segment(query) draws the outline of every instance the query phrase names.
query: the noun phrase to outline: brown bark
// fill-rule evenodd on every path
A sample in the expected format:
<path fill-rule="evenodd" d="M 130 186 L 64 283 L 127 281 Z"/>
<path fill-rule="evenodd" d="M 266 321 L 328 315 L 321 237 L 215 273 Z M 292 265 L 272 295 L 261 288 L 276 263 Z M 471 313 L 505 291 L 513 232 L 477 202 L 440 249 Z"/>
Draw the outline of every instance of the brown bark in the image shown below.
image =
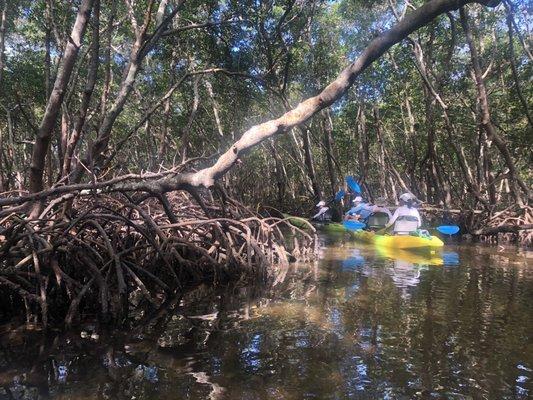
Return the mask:
<path fill-rule="evenodd" d="M 499 226 L 480 229 L 472 232 L 472 235 L 476 236 L 489 235 L 494 235 L 500 233 L 517 233 L 521 230 L 529 230 L 533 229 L 533 224 L 525 224 L 523 225 L 501 225 Z"/>
<path fill-rule="evenodd" d="M 213 113 L 214 115 L 215 121 L 219 135 L 222 137 L 224 136 L 223 130 L 221 122 L 219 115 L 219 107 L 217 102 L 215 96 L 211 82 L 207 79 L 204 82 L 206 89 L 211 100 Z"/>
<path fill-rule="evenodd" d="M 522 45 L 524 50 L 528 57 L 530 61 L 533 61 L 533 55 L 529 48 L 528 43 L 524 38 L 520 31 L 520 30 L 515 21 L 513 15 L 513 7 L 514 7 L 512 2 L 508 0 L 505 0 L 504 3 L 505 4 L 508 11 L 508 17 L 510 20 L 513 26 Z"/>
<path fill-rule="evenodd" d="M 282 160 L 277 151 L 273 143 L 269 141 L 268 146 L 275 161 L 275 169 L 277 192 L 277 197 L 278 207 L 282 208 L 287 182 L 285 178 L 286 176 Z"/>
<path fill-rule="evenodd" d="M 5 50 L 5 35 L 6 31 L 7 13 L 7 0 L 2 0 L 0 3 L 1 7 L 0 14 L 0 89 L 3 82 L 3 77 Z"/>
<path fill-rule="evenodd" d="M 49 98 L 52 89 L 51 84 L 51 56 L 50 56 L 52 36 L 52 25 L 51 6 L 50 1 L 46 1 L 45 8 L 45 18 L 46 22 L 45 35 L 45 58 L 44 62 L 45 66 L 45 86 L 46 98 Z"/>
<path fill-rule="evenodd" d="M 161 136 L 158 149 L 158 154 L 157 158 L 160 163 L 162 163 L 165 155 L 166 155 L 166 150 L 168 146 L 167 141 L 171 111 L 171 99 L 170 97 L 165 100 L 164 104 L 163 119 L 163 125 L 161 129 Z"/>
<path fill-rule="evenodd" d="M 360 105 L 358 109 L 357 122 L 357 129 L 359 141 L 358 152 L 358 158 L 359 180 L 362 185 L 366 184 L 365 183 L 368 171 L 369 147 L 367 135 L 368 135 L 367 131 L 366 120 L 364 105 Z"/>
<path fill-rule="evenodd" d="M 376 135 L 378 147 L 378 160 L 380 176 L 379 183 L 380 193 L 378 197 L 384 196 L 389 197 L 389 195 L 387 192 L 387 185 L 386 185 L 388 173 L 387 172 L 385 158 L 385 146 L 381 124 L 381 121 L 379 111 L 379 109 L 376 105 L 373 110 L 376 127 Z"/>
<path fill-rule="evenodd" d="M 147 31 L 149 27 L 152 16 L 152 7 L 149 7 L 144 16 L 143 24 L 139 27 L 135 18 L 133 10 L 130 3 L 130 15 L 135 36 L 135 40 L 130 51 L 130 56 L 129 63 L 124 72 L 118 94 L 110 108 L 105 115 L 99 128 L 96 140 L 88 150 L 87 154 L 84 158 L 84 164 L 88 164 L 90 159 L 96 167 L 100 165 L 105 161 L 104 152 L 107 150 L 113 125 L 123 109 L 130 95 L 142 63 L 147 54 L 157 42 L 168 25 L 173 19 L 183 4 L 185 0 L 180 0 L 171 13 L 157 26 L 152 34 L 148 35 Z M 85 171 L 82 165 L 78 165 L 70 179 L 74 182 L 79 182 Z"/>
<path fill-rule="evenodd" d="M 188 116 L 187 123 L 182 131 L 180 136 L 181 146 L 180 152 L 182 163 L 187 159 L 187 155 L 189 144 L 189 138 L 194 121 L 198 110 L 199 102 L 199 92 L 198 88 L 199 82 L 200 77 L 196 77 L 193 81 L 193 99 L 191 109 Z"/>
<path fill-rule="evenodd" d="M 111 46 L 113 31 L 113 24 L 116 16 L 117 0 L 112 0 L 110 13 L 108 21 L 106 28 L 106 33 L 104 49 L 104 58 L 103 63 L 105 67 L 104 77 L 104 83 L 101 96 L 100 103 L 100 113 L 102 117 L 106 115 L 107 105 L 110 87 L 111 85 Z"/>
<path fill-rule="evenodd" d="M 309 178 L 310 179 L 314 194 L 317 199 L 322 198 L 321 190 L 317 180 L 311 148 L 309 128 L 303 127 L 301 130 L 303 141 L 303 145 L 305 162 Z"/>
<path fill-rule="evenodd" d="M 7 184 L 5 181 L 4 174 L 5 169 L 4 168 L 3 154 L 4 150 L 3 151 L 4 146 L 3 141 L 3 131 L 0 127 L 0 192 L 8 191 Z"/>
<path fill-rule="evenodd" d="M 529 190 L 519 177 L 514 162 L 505 142 L 499 135 L 492 121 L 487 92 L 477 50 L 474 44 L 469 24 L 467 10 L 461 7 L 460 11 L 461 21 L 466 37 L 468 46 L 470 50 L 472 64 L 480 105 L 480 125 L 486 131 L 488 139 L 492 139 L 504 159 L 505 163 L 509 169 L 511 180 L 511 191 L 513 196 L 519 205 L 524 205 L 522 197 L 517 186 L 517 183 L 522 189 L 529 199 Z"/>
<path fill-rule="evenodd" d="M 76 61 L 83 36 L 91 11 L 93 0 L 83 0 L 78 11 L 77 17 L 75 22 L 63 56 L 60 69 L 57 75 L 53 90 L 48 100 L 46 110 L 39 128 L 33 149 L 30 173 L 30 190 L 33 194 L 43 189 L 43 172 L 45 160 L 47 155 L 52 134 L 73 67 Z M 34 216 L 38 214 L 38 206 L 31 215 Z"/>
<path fill-rule="evenodd" d="M 533 120 L 529 111 L 527 103 L 523 95 L 520 85 L 518 72 L 516 66 L 514 51 L 514 39 L 512 21 L 512 12 L 509 6 L 506 11 L 508 12 L 507 19 L 509 42 L 509 58 L 511 66 L 512 73 L 515 85 L 516 92 L 518 96 L 524 110 L 524 113 L 529 123 L 529 127 L 533 129 Z"/>
<path fill-rule="evenodd" d="M 378 133 L 380 137 L 377 139 L 383 141 L 383 145 L 381 147 L 383 151 L 384 156 L 384 160 L 388 166 L 391 173 L 394 177 L 396 182 L 400 185 L 401 189 L 406 192 L 411 192 L 412 190 L 406 183 L 394 165 L 390 156 L 388 152 L 387 147 L 384 142 L 384 136 L 380 134 L 382 126 L 379 124 L 380 130 Z M 395 186 L 392 183 L 393 181 L 391 176 L 390 179 L 393 195 L 393 199 L 397 199 Z"/>
<path fill-rule="evenodd" d="M 0 3 L 1 7 L 0 16 L 0 91 L 2 90 L 3 82 L 4 59 L 5 49 L 5 42 L 6 22 L 7 4 L 7 0 L 2 0 Z M 5 170 L 3 164 L 3 133 L 0 128 L 0 192 L 7 190 L 4 175 Z"/>
<path fill-rule="evenodd" d="M 6 178 L 7 182 L 9 182 L 9 176 L 7 174 L 12 173 L 16 171 L 16 173 L 18 180 L 17 185 L 16 185 L 20 192 L 22 192 L 22 185 L 23 185 L 21 173 L 18 164 L 15 149 L 15 145 L 13 127 L 13 123 L 11 115 L 11 110 L 0 102 L 0 105 L 6 114 L 7 124 L 7 144 L 6 148 L 7 156 L 4 163 L 5 169 L 1 170 L 6 173 Z M 8 183 L 5 184 L 8 186 Z"/>
<path fill-rule="evenodd" d="M 92 95 L 96 81 L 99 63 L 99 42 L 100 6 L 100 0 L 95 0 L 92 24 L 93 29 L 92 34 L 91 53 L 86 82 L 82 97 L 81 103 L 72 132 L 66 139 L 61 176 L 65 177 L 70 173 L 73 155 L 77 144 L 81 136 L 82 131 L 84 127 Z"/>
<path fill-rule="evenodd" d="M 404 123 L 404 131 L 411 146 L 412 151 L 411 154 L 410 161 L 407 165 L 408 176 L 412 178 L 414 177 L 417 166 L 419 162 L 418 159 L 418 155 L 417 146 L 415 138 L 415 120 L 414 116 L 412 112 L 410 100 L 408 93 L 405 93 L 405 107 L 407 115 L 406 121 Z M 402 116 L 403 114 L 403 106 L 402 108 Z"/>
<path fill-rule="evenodd" d="M 333 129 L 333 123 L 328 109 L 325 113 L 324 128 L 324 143 L 326 152 L 326 156 L 328 172 L 330 183 L 331 195 L 335 194 L 337 190 L 337 177 L 335 171 L 334 159 L 333 152 L 333 137 L 332 133 Z"/>

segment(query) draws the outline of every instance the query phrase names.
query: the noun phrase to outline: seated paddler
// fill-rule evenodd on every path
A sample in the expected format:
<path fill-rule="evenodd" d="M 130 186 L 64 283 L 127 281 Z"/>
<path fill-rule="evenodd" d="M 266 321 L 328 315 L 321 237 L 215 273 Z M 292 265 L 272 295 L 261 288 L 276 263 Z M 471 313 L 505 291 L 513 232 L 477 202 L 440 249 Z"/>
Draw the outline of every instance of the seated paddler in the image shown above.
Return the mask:
<path fill-rule="evenodd" d="M 411 193 L 404 193 L 399 197 L 400 203 L 400 207 L 397 208 L 385 228 L 379 231 L 382 233 L 387 230 L 392 226 L 394 234 L 409 234 L 417 231 L 422 224 L 422 222 L 420 214 L 416 207 L 418 203 L 416 197 Z"/>
<path fill-rule="evenodd" d="M 353 204 L 352 208 L 346 212 L 345 216 L 345 220 L 354 220 L 362 222 L 366 222 L 367 218 L 372 214 L 374 206 L 369 204 L 363 200 L 361 196 L 357 196 L 352 202 Z"/>
<path fill-rule="evenodd" d="M 312 221 L 323 222 L 330 222 L 331 220 L 331 213 L 330 208 L 326 206 L 326 202 L 322 200 L 317 203 L 316 207 L 318 211 L 311 219 Z"/>
<path fill-rule="evenodd" d="M 386 202 L 387 202 L 385 198 L 379 198 L 375 200 L 373 207 L 371 215 L 367 218 L 367 222 L 366 222 L 368 230 L 376 230 L 384 228 L 392 218 L 392 214 L 386 206 Z"/>

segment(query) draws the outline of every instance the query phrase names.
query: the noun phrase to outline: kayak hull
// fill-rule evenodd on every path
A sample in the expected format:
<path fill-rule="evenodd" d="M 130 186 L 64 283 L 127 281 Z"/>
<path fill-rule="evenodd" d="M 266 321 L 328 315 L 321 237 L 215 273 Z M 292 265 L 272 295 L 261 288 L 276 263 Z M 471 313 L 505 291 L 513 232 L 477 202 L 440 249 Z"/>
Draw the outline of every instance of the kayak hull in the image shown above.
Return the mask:
<path fill-rule="evenodd" d="M 316 229 L 328 234 L 349 233 L 354 240 L 365 243 L 373 244 L 379 247 L 404 250 L 433 249 L 444 247 L 443 241 L 436 236 L 424 237 L 405 235 L 380 235 L 373 232 L 360 230 L 358 231 L 351 231 L 345 228 L 343 224 L 331 222 L 329 223 L 313 223 Z M 306 219 L 287 215 L 287 217 L 292 225 L 303 228 L 307 227 Z"/>
<path fill-rule="evenodd" d="M 387 258 L 393 260 L 402 261 L 418 265 L 427 265 L 442 266 L 444 262 L 443 258 L 440 252 L 426 252 L 428 251 L 422 252 L 414 251 L 406 249 L 396 249 L 384 247 L 375 246 L 378 254 L 382 257 Z"/>
<path fill-rule="evenodd" d="M 443 240 L 435 236 L 426 237 L 422 237 L 406 235 L 381 235 L 366 231 L 359 231 L 357 232 L 352 232 L 352 236 L 356 240 L 367 243 L 374 243 L 377 247 L 381 247 L 395 249 L 406 249 L 404 250 L 414 249 L 439 248 L 444 246 Z"/>
<path fill-rule="evenodd" d="M 286 214 L 283 215 L 288 221 L 292 225 L 298 228 L 304 229 L 308 229 L 311 223 L 316 229 L 329 234 L 345 233 L 348 231 L 341 223 L 327 222 L 312 222 L 305 218 L 297 217 Z"/>

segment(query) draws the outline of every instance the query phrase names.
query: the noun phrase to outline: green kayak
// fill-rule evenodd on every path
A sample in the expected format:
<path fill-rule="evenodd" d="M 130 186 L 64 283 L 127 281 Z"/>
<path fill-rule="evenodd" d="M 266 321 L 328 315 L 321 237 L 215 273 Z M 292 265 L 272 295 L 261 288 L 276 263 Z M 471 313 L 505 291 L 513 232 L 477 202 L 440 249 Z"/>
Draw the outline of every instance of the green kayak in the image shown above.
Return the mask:
<path fill-rule="evenodd" d="M 301 229 L 308 229 L 310 222 L 316 229 L 326 233 L 333 234 L 350 232 L 341 223 L 327 222 L 328 223 L 314 222 L 309 221 L 309 219 L 300 217 L 292 216 L 288 214 L 283 214 L 284 217 L 287 218 L 290 224 Z"/>

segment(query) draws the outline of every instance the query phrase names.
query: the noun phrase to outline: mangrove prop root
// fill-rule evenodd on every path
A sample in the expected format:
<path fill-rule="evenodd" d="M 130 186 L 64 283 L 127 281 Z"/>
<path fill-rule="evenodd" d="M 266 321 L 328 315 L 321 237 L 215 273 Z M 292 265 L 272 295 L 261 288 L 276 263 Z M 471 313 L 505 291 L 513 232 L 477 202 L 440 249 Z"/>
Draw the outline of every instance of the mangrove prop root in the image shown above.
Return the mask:
<path fill-rule="evenodd" d="M 474 237 L 483 242 L 492 243 L 498 243 L 505 242 L 518 243 L 523 246 L 528 247 L 533 246 L 533 207 L 513 205 L 503 210 L 494 213 L 486 218 L 483 222 L 479 222 L 475 228 L 470 232 Z"/>
<path fill-rule="evenodd" d="M 39 320 L 43 325 L 58 324 L 73 325 L 85 315 L 98 316 L 103 320 L 119 323 L 131 320 L 138 304 L 155 311 L 188 285 L 209 279 L 215 282 L 233 278 L 268 278 L 273 266 L 284 266 L 296 259 L 305 260 L 314 258 L 317 253 L 317 239 L 313 229 L 301 231 L 279 218 L 262 218 L 236 201 L 225 197 L 223 208 L 209 196 L 203 196 L 200 206 L 197 193 L 194 197 L 184 193 L 171 193 L 164 196 L 147 196 L 137 199 L 117 193 L 113 195 L 69 196 L 61 200 L 73 200 L 72 212 L 68 217 L 63 214 L 63 201 L 53 201 L 46 207 L 38 220 L 31 220 L 19 211 L 5 212 L 0 227 L 0 291 L 14 300 L 0 306 L 6 316 L 26 312 L 28 320 Z"/>

